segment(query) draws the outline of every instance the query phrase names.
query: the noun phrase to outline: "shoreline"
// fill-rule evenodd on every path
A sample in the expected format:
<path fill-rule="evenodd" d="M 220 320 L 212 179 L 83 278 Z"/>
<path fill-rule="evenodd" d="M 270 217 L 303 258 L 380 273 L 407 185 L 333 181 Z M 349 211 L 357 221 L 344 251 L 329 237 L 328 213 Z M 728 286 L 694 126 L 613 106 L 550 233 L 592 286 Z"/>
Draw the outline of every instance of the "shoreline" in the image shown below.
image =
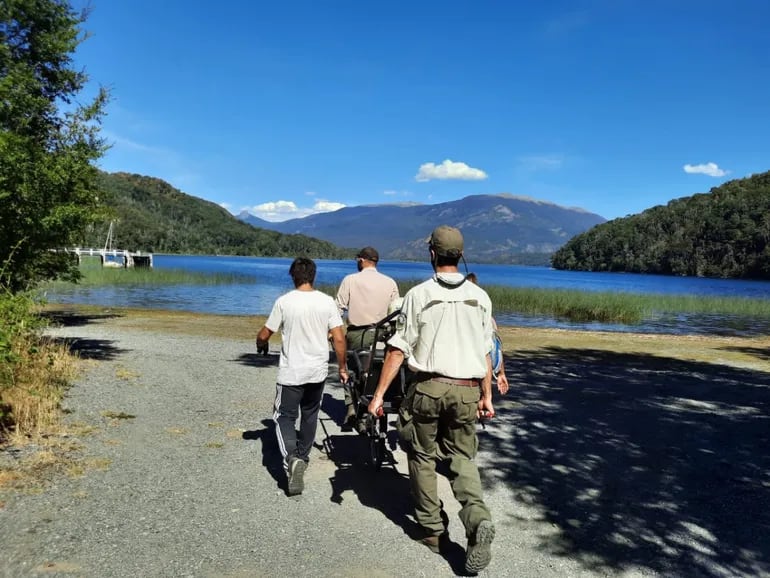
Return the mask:
<path fill-rule="evenodd" d="M 505 356 L 522 355 L 547 348 L 594 350 L 619 353 L 640 353 L 676 359 L 709 362 L 770 372 L 770 356 L 757 356 L 754 351 L 764 349 L 770 350 L 770 336 L 725 336 L 679 335 L 550 328 L 500 326 L 498 331 L 503 343 Z M 257 333 L 267 319 L 267 315 L 229 315 L 157 309 L 70 304 L 47 304 L 42 311 L 54 321 L 66 323 L 67 315 L 91 318 L 115 318 L 115 323 L 122 327 L 148 331 L 168 332 L 203 337 L 225 338 L 253 342 Z M 274 335 L 270 342 L 276 345 L 280 340 L 280 335 Z"/>

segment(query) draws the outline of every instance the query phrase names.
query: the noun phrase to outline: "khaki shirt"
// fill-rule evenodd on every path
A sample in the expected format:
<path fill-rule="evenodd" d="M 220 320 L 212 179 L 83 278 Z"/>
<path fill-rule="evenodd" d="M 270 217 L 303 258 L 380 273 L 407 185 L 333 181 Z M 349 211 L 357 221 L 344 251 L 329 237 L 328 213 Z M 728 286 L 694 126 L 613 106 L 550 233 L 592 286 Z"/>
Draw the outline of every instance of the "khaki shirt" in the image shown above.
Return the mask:
<path fill-rule="evenodd" d="M 399 297 L 398 286 L 392 278 L 379 272 L 373 267 L 366 267 L 359 272 L 348 275 L 344 278 L 337 292 L 336 302 L 341 314 L 347 311 L 348 325 L 363 326 L 375 324 L 388 315 L 388 305 Z"/>
<path fill-rule="evenodd" d="M 460 273 L 442 273 L 410 289 L 405 296 L 395 333 L 387 343 L 402 351 L 407 359 L 408 366 L 412 371 L 435 373 L 447 377 L 460 379 L 485 377 L 487 373 L 487 355 L 493 346 L 493 327 L 490 298 L 482 288 L 471 282 L 463 282 L 464 276 Z"/>

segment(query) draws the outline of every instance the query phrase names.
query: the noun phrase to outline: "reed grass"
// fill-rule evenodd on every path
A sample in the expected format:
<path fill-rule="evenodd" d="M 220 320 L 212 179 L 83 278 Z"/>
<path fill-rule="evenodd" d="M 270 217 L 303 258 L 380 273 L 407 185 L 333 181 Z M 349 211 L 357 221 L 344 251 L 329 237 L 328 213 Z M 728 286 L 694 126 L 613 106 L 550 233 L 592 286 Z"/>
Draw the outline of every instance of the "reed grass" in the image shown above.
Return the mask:
<path fill-rule="evenodd" d="M 83 258 L 80 268 L 81 278 L 77 285 L 88 286 L 129 285 L 133 286 L 142 285 L 207 285 L 252 284 L 257 282 L 253 276 L 237 273 L 223 273 L 197 272 L 180 269 L 160 269 L 140 267 L 123 268 L 113 267 L 102 267 L 98 258 Z M 57 281 L 46 285 L 46 288 L 68 287 L 74 284 L 62 281 Z"/>
<path fill-rule="evenodd" d="M 621 292 L 591 292 L 571 290 L 490 286 L 486 288 L 492 301 L 494 311 L 505 313 L 518 313 L 532 315 L 548 315 L 580 322 L 593 321 L 612 323 L 634 324 L 661 314 L 671 313 L 710 314 L 728 317 L 770 318 L 770 300 L 739 297 L 721 297 L 657 294 L 640 294 Z"/>
<path fill-rule="evenodd" d="M 725 317 L 770 318 L 770 300 L 738 297 L 717 297 L 686 295 L 648 294 L 638 294 L 622 292 L 597 292 L 562 289 L 547 289 L 530 287 L 484 286 L 490 297 L 495 314 L 514 314 L 546 316 L 578 322 L 590 322 L 634 324 L 661 314 L 674 314 L 678 313 L 720 315 Z M 397 282 L 401 296 L 420 281 Z M 319 289 L 332 296 L 336 294 L 336 287 L 321 285 Z"/>

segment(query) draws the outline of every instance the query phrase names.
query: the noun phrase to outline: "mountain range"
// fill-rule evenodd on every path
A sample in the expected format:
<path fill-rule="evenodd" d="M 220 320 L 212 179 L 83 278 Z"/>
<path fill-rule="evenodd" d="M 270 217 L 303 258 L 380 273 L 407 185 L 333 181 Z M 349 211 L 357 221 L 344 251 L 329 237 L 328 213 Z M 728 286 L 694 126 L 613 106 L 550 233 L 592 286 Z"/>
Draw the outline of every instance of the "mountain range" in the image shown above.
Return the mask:
<path fill-rule="evenodd" d="M 465 234 L 465 257 L 477 262 L 532 264 L 548 264 L 550 255 L 574 236 L 607 221 L 602 216 L 577 208 L 569 208 L 543 201 L 504 193 L 468 196 L 458 200 L 430 205 L 416 204 L 401 205 L 391 204 L 350 206 L 334 211 L 281 222 L 269 222 L 244 211 L 237 218 L 254 226 L 287 234 L 300 234 L 330 242 L 340 247 L 355 248 L 371 245 L 378 249 L 382 258 L 397 260 L 418 260 L 426 257 L 426 239 L 436 225 L 446 224 L 458 227 Z"/>

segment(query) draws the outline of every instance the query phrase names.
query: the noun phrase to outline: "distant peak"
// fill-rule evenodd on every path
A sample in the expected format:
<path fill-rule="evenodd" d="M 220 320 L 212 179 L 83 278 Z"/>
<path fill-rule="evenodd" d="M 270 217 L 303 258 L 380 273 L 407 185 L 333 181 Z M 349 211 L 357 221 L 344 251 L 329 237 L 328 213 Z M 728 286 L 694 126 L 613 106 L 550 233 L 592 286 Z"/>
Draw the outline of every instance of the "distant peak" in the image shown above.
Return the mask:
<path fill-rule="evenodd" d="M 588 214 L 592 214 L 591 212 L 581 207 L 560 205 L 554 202 L 535 198 L 525 195 L 518 195 L 510 193 L 499 193 L 495 194 L 481 195 L 486 196 L 531 202 L 540 205 L 547 205 L 567 209 L 576 212 Z"/>
<path fill-rule="evenodd" d="M 419 202 L 413 201 L 402 201 L 404 202 L 382 203 L 377 203 L 354 205 L 361 207 L 385 207 L 383 206 L 392 207 L 407 207 L 420 206 L 424 204 Z"/>
<path fill-rule="evenodd" d="M 491 196 L 498 197 L 507 199 L 518 200 L 535 203 L 542 205 L 557 205 L 552 202 L 534 198 L 526 195 L 518 195 L 510 193 L 499 193 L 488 195 Z"/>

